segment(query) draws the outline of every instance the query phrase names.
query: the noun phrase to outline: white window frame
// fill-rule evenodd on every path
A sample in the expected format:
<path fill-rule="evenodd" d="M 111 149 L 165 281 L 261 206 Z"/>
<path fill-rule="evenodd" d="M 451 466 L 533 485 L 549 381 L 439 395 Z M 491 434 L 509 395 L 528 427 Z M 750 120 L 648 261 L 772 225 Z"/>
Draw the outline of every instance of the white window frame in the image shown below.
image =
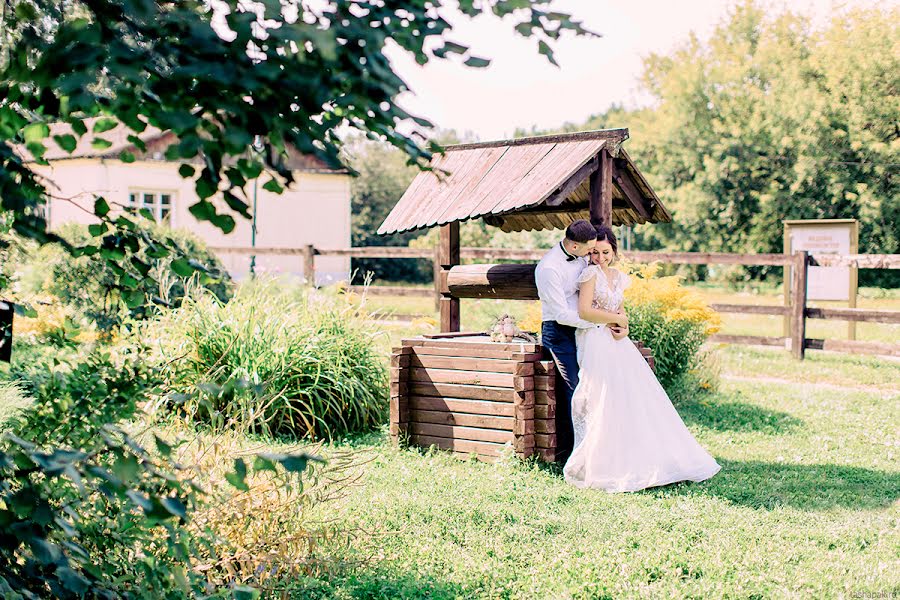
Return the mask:
<path fill-rule="evenodd" d="M 169 190 L 142 188 L 132 188 L 128 190 L 128 196 L 124 204 L 126 211 L 138 215 L 138 211 L 144 208 L 148 208 L 152 214 L 154 219 L 158 223 L 174 227 L 174 210 L 177 199 L 176 192 Z M 162 199 L 168 197 L 168 205 L 164 204 Z M 146 203 L 149 197 L 150 203 Z M 168 211 L 163 215 L 164 210 Z"/>

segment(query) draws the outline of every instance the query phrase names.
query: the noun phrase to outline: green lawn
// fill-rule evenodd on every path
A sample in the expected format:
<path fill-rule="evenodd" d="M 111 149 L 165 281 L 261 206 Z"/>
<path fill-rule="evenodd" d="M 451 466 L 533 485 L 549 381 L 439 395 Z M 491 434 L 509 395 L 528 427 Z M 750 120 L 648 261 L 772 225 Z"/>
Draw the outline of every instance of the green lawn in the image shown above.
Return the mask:
<path fill-rule="evenodd" d="M 511 462 L 493 465 L 464 462 L 446 455 L 392 449 L 382 432 L 334 446 L 335 451 L 352 448 L 369 456 L 361 481 L 341 500 L 323 507 L 323 517 L 338 514 L 343 524 L 359 532 L 342 557 L 362 564 L 330 578 L 302 581 L 303 597 L 340 598 L 413 598 L 784 597 L 830 597 L 900 592 L 898 518 L 900 514 L 900 435 L 900 362 L 824 354 L 798 364 L 781 351 L 727 347 L 719 350 L 724 385 L 718 393 L 676 404 L 687 425 L 724 467 L 709 483 L 676 485 L 623 496 L 568 487 L 555 469 Z"/>

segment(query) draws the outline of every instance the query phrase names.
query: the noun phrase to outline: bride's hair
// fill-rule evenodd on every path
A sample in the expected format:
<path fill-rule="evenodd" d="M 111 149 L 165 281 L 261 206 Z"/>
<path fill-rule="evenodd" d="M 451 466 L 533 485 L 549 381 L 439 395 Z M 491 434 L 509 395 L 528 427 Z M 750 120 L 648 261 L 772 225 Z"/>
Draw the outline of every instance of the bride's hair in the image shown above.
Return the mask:
<path fill-rule="evenodd" d="M 617 239 L 613 231 L 610 227 L 603 225 L 596 226 L 596 238 L 598 242 L 605 241 L 609 243 L 611 247 L 616 260 L 619 258 L 618 253 Z"/>

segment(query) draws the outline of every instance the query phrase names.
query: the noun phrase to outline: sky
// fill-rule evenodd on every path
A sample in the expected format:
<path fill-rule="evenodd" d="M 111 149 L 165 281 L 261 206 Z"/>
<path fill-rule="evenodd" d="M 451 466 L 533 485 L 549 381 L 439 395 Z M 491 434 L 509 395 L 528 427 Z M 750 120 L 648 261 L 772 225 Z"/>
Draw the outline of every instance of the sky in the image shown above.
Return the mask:
<path fill-rule="evenodd" d="M 389 54 L 392 64 L 413 92 L 402 95 L 399 104 L 413 114 L 429 119 L 440 128 L 471 133 L 476 140 L 511 138 L 516 128 L 551 128 L 567 122 L 578 123 L 616 103 L 631 107 L 647 105 L 651 99 L 639 87 L 642 59 L 652 53 L 667 53 L 681 44 L 693 33 L 706 40 L 734 6 L 735 0 L 556 0 L 551 6 L 582 21 L 587 28 L 603 35 L 597 39 L 566 35 L 554 45 L 558 69 L 537 52 L 537 42 L 516 35 L 510 22 L 487 16 L 471 20 L 454 10 L 442 9 L 441 15 L 455 26 L 448 39 L 470 46 L 474 55 L 492 59 L 492 65 L 483 69 L 467 68 L 458 60 L 435 60 L 421 67 L 396 47 Z M 779 12 L 789 5 L 792 11 L 808 15 L 813 23 L 826 22 L 833 13 L 849 6 L 876 4 L 869 0 L 772 0 L 766 5 Z"/>

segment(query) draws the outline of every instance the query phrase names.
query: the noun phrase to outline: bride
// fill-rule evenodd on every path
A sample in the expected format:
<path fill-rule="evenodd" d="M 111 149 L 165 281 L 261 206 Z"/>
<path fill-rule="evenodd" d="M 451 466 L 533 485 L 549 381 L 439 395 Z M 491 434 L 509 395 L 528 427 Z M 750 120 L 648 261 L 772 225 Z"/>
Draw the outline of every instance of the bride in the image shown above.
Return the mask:
<path fill-rule="evenodd" d="M 703 481 L 717 473 L 721 468 L 690 434 L 652 371 L 636 347 L 628 338 L 627 318 L 622 309 L 624 291 L 630 284 L 628 276 L 610 266 L 617 257 L 617 241 L 610 227 L 597 227 L 597 244 L 579 278 L 578 314 L 585 320 L 608 325 L 577 330 L 576 339 L 579 364 L 579 382 L 572 396 L 572 417 L 574 428 L 574 450 L 563 468 L 566 481 L 578 487 L 600 488 L 612 492 L 634 491 L 681 481 Z"/>

